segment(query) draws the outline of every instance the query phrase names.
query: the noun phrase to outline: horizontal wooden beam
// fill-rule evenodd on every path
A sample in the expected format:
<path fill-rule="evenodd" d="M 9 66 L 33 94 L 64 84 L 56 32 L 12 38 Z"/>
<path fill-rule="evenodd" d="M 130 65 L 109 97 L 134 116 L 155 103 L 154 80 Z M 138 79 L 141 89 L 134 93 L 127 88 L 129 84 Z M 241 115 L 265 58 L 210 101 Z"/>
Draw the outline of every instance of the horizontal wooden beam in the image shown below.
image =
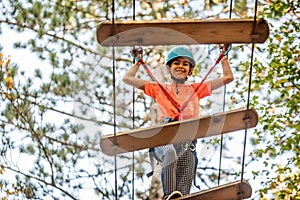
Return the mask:
<path fill-rule="evenodd" d="M 248 109 L 240 109 L 199 118 L 169 123 L 164 125 L 158 125 L 145 128 L 141 128 L 126 132 L 117 133 L 116 135 L 112 134 L 103 136 L 100 141 L 101 150 L 108 155 L 114 155 L 127 152 L 130 152 L 147 148 L 160 146 L 168 144 L 173 144 L 186 141 L 222 134 L 257 126 L 258 120 L 258 116 L 256 111 L 252 108 Z M 247 119 L 244 118 L 248 115 Z"/>
<path fill-rule="evenodd" d="M 176 199 L 177 200 L 239 200 L 243 199 L 250 198 L 252 194 L 252 190 L 251 186 L 248 182 L 244 181 L 243 182 L 239 181 L 234 182 L 223 185 L 206 190 L 184 196 Z"/>
<path fill-rule="evenodd" d="M 141 45 L 139 46 L 156 45 L 181 45 L 204 44 L 221 44 L 244 43 L 261 43 L 265 42 L 269 35 L 269 27 L 267 21 L 263 19 L 257 19 L 255 23 L 253 19 L 227 19 L 205 20 L 193 19 L 195 20 L 165 20 L 143 21 L 118 21 L 113 24 L 110 22 L 102 22 L 97 29 L 97 41 L 103 46 L 134 46 Z"/>

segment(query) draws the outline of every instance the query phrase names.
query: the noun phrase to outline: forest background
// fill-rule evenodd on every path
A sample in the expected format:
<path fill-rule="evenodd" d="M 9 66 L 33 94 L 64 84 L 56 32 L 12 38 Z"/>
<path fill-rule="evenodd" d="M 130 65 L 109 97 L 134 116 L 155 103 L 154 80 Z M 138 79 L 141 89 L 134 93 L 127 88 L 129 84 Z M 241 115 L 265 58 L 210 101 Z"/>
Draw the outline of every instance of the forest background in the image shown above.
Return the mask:
<path fill-rule="evenodd" d="M 98 44 L 96 38 L 96 28 L 102 21 L 123 20 L 143 20 L 166 19 L 203 19 L 228 18 L 253 18 L 255 1 L 238 0 L 232 1 L 233 9 L 229 9 L 230 1 L 215 0 L 197 1 L 188 0 L 168 1 L 82 1 L 69 0 L 23 1 L 1 0 L 0 29 L 1 60 L 0 82 L 1 101 L 0 130 L 1 139 L 0 198 L 5 199 L 87 199 L 155 199 L 161 188 L 159 182 L 153 182 L 144 175 L 149 172 L 150 166 L 147 150 L 123 155 L 116 158 L 105 156 L 99 148 L 100 136 L 114 132 L 114 122 L 117 122 L 117 130 L 127 130 L 151 125 L 153 113 L 149 112 L 153 106 L 153 102 L 140 93 L 123 84 L 121 80 L 123 74 L 133 63 L 129 55 L 130 47 L 116 48 L 113 56 L 112 49 Z M 299 34 L 300 2 L 295 0 L 286 1 L 276 0 L 274 1 L 259 1 L 257 16 L 268 21 L 270 28 L 270 35 L 266 43 L 255 45 L 250 104 L 259 112 L 259 123 L 257 127 L 249 131 L 247 139 L 246 161 L 244 176 L 254 189 L 252 199 L 300 199 L 300 119 L 299 115 L 300 99 L 300 65 Z M 200 140 L 199 157 L 200 161 L 197 170 L 197 182 L 203 190 L 241 178 L 242 148 L 244 144 L 243 132 L 224 135 L 221 172 L 219 168 L 220 137 Z M 226 111 L 246 106 L 251 52 L 251 45 L 234 45 L 229 56 L 235 78 L 234 82 L 227 87 L 224 101 L 216 101 L 224 90 L 217 91 L 216 96 L 205 100 L 202 105 L 203 115 L 222 111 L 222 106 Z M 196 68 L 196 76 L 192 79 L 198 81 L 219 53 L 218 45 L 197 45 L 192 47 L 194 52 L 201 52 L 197 58 L 199 62 Z M 170 47 L 153 47 L 145 47 L 145 61 L 162 81 L 164 79 L 162 67 L 165 54 Z M 113 82 L 113 65 L 116 65 L 116 78 Z M 112 2 L 115 2 L 115 12 L 112 16 Z M 115 90 L 116 106 L 113 106 L 113 94 Z M 211 76 L 219 76 L 218 70 Z M 141 76 L 147 77 L 145 73 L 141 72 Z"/>

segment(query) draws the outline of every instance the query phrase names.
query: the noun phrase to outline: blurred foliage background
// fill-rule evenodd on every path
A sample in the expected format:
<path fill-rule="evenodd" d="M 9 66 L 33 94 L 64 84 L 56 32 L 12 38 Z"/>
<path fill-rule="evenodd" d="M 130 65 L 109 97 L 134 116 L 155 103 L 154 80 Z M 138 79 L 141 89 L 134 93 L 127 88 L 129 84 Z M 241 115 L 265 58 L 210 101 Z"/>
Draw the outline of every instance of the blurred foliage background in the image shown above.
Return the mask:
<path fill-rule="evenodd" d="M 149 159 L 146 151 L 124 154 L 116 158 L 105 156 L 99 148 L 100 136 L 114 132 L 114 121 L 118 131 L 152 125 L 155 112 L 151 111 L 155 105 L 139 91 L 135 91 L 122 83 L 121 79 L 126 70 L 133 64 L 129 55 L 130 47 L 115 48 L 115 55 L 112 48 L 100 46 L 96 41 L 96 28 L 102 21 L 112 21 L 112 15 L 117 20 L 197 19 L 231 18 L 253 18 L 255 1 L 234 0 L 230 11 L 230 1 L 218 0 L 195 1 L 191 0 L 151 1 L 111 1 L 49 0 L 41 1 L 29 0 L 25 1 L 3 0 L 1 4 L 0 26 L 1 50 L 0 82 L 1 104 L 0 129 L 1 139 L 0 198 L 5 199 L 91 199 L 142 199 L 159 199 L 161 187 L 159 181 L 148 179 L 145 175 L 150 169 Z M 259 113 L 259 125 L 248 134 L 245 171 L 245 177 L 254 189 L 252 199 L 300 199 L 300 125 L 299 120 L 300 95 L 299 32 L 300 2 L 296 0 L 258 1 L 258 17 L 267 19 L 270 27 L 270 36 L 264 44 L 255 45 L 251 93 L 251 104 Z M 243 132 L 224 135 L 221 176 L 218 175 L 219 171 L 220 137 L 204 139 L 199 142 L 199 162 L 196 181 L 204 189 L 240 179 L 243 139 Z M 225 106 L 226 110 L 244 107 L 246 103 L 251 51 L 251 45 L 234 45 L 229 57 L 236 80 L 226 88 Z M 199 60 L 193 80 L 197 81 L 218 55 L 218 45 L 198 45 L 192 47 L 194 52 L 200 52 Z M 166 51 L 171 47 L 153 47 L 145 48 L 144 59 L 161 81 L 167 80 L 162 67 Z M 203 101 L 202 115 L 222 111 L 223 103 L 216 100 L 224 91 L 220 90 L 211 98 Z M 14 55 L 9 55 L 4 45 L 7 40 L 13 41 L 13 48 L 18 52 L 30 52 L 30 57 L 24 56 L 24 61 L 14 63 Z M 115 89 L 113 81 L 112 65 L 116 65 Z M 147 78 L 145 72 L 141 71 L 140 75 Z M 115 14 L 111 13 L 114 2 Z M 35 65 L 36 58 L 41 64 Z M 114 109 L 113 94 L 116 100 Z M 217 70 L 213 76 L 218 76 Z"/>

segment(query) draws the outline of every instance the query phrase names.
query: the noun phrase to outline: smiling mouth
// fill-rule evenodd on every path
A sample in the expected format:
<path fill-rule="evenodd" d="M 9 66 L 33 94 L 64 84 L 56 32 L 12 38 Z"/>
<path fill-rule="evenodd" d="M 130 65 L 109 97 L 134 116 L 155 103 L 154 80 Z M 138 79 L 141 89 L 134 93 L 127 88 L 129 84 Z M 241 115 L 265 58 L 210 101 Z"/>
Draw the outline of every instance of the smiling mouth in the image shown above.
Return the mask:
<path fill-rule="evenodd" d="M 186 73 L 183 71 L 175 71 L 173 75 L 178 78 L 181 78 L 186 76 Z"/>
<path fill-rule="evenodd" d="M 179 72 L 185 73 L 187 71 L 183 69 L 177 69 L 174 71 Z"/>

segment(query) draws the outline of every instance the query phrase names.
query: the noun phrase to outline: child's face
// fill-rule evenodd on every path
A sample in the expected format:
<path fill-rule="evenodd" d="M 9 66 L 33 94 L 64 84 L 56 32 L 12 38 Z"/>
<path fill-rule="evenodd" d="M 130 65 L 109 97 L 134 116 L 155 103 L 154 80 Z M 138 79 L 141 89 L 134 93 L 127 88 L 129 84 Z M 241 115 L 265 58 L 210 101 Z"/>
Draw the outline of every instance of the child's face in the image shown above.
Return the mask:
<path fill-rule="evenodd" d="M 176 58 L 171 64 L 170 68 L 170 72 L 174 77 L 178 79 L 182 79 L 186 78 L 189 74 L 190 68 L 190 63 L 188 59 L 186 58 Z"/>

